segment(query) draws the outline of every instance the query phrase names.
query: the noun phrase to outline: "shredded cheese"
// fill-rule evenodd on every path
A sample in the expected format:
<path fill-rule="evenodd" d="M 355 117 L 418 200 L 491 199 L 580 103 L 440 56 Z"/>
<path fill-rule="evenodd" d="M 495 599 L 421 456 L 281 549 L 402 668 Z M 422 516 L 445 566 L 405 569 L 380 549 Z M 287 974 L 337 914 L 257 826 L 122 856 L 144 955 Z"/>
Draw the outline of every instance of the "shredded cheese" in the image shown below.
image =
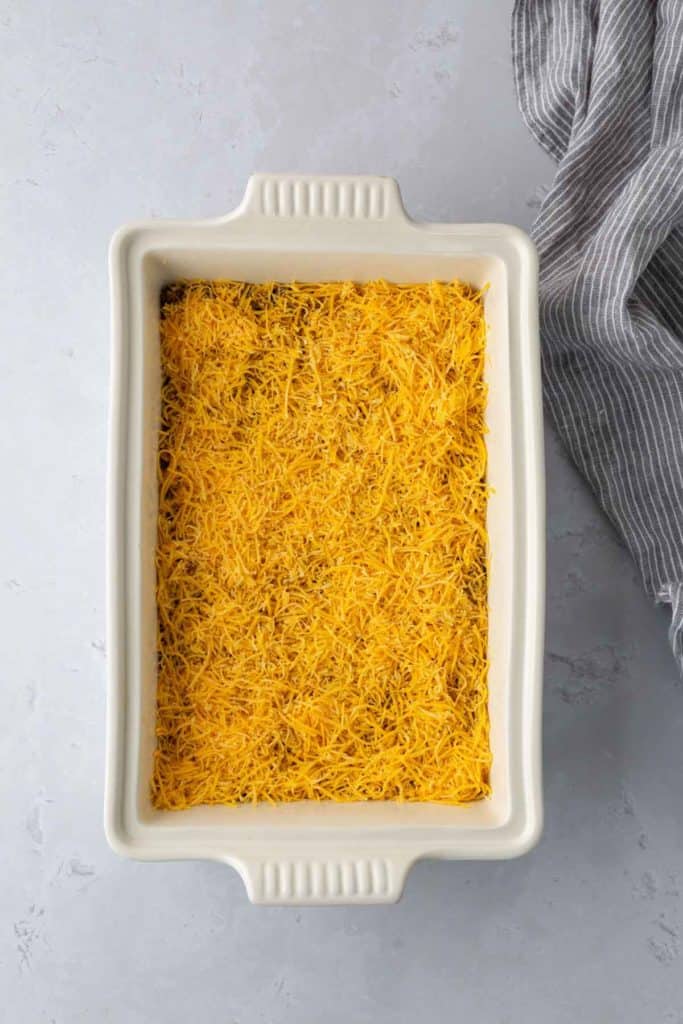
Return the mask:
<path fill-rule="evenodd" d="M 380 280 L 368 283 L 256 284 L 198 281 L 169 286 L 162 295 L 161 342 L 163 381 L 159 454 L 157 739 L 151 794 L 157 808 L 179 809 L 201 804 L 307 800 L 390 800 L 464 803 L 490 792 L 487 696 L 487 559 L 483 368 L 486 334 L 481 295 L 461 282 L 397 285 Z"/>

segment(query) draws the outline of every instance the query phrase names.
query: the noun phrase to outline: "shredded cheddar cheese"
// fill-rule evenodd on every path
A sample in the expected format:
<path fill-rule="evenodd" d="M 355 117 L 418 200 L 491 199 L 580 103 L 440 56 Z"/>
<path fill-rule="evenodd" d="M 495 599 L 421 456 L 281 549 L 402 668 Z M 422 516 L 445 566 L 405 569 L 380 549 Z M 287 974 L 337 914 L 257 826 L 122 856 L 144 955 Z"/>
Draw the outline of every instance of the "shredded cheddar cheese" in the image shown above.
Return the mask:
<path fill-rule="evenodd" d="M 155 806 L 174 810 L 200 804 L 309 800 L 473 801 L 490 792 L 487 698 L 487 557 L 483 371 L 486 330 L 481 295 L 460 282 L 399 285 L 380 280 L 364 284 L 256 284 L 198 281 L 169 286 L 162 295 L 161 350 L 163 376 L 159 463 L 159 509 L 157 555 L 159 642 L 157 737 L 152 789 Z"/>

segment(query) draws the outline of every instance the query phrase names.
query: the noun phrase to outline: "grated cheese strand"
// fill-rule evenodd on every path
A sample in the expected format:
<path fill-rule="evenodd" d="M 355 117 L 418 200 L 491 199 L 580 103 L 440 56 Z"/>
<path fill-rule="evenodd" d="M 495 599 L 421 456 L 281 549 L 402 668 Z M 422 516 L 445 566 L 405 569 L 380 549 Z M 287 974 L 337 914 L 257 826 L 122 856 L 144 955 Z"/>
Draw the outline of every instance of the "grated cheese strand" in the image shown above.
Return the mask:
<path fill-rule="evenodd" d="M 459 282 L 399 285 L 380 280 L 367 283 L 290 284 L 193 281 L 168 286 L 162 295 L 161 350 L 163 377 L 159 454 L 157 743 L 152 782 L 153 801 L 158 808 L 179 809 L 201 804 L 307 800 L 359 801 L 387 800 L 465 803 L 489 794 L 490 755 L 487 703 L 487 558 L 484 417 L 485 327 L 481 294 Z"/>

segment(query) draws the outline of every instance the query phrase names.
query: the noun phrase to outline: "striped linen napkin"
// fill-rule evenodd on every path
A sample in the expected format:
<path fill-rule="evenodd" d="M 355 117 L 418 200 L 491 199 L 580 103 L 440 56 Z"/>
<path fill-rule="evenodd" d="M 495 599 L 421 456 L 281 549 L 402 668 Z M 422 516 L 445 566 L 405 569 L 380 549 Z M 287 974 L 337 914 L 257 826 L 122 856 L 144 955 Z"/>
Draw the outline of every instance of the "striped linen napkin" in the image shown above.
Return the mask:
<path fill-rule="evenodd" d="M 672 605 L 671 641 L 679 667 L 683 670 L 683 0 L 515 0 L 512 24 L 513 64 L 520 108 L 530 131 L 559 164 L 555 180 L 543 202 L 532 233 L 540 255 L 540 308 L 545 398 L 559 433 L 639 565 L 647 588 L 655 600 Z"/>

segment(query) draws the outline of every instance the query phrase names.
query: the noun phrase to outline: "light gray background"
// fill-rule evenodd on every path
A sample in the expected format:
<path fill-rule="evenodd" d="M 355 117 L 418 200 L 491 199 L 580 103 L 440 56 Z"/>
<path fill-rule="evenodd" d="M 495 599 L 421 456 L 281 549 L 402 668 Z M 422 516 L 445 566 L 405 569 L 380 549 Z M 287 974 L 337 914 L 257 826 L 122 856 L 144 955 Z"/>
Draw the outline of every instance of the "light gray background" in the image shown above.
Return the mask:
<path fill-rule="evenodd" d="M 546 834 L 536 852 L 510 863 L 422 863 L 411 872 L 403 902 L 390 908 L 310 910 L 252 908 L 234 871 L 214 864 L 141 865 L 116 859 L 105 844 L 101 825 L 104 721 L 103 581 L 105 445 L 108 372 L 107 239 L 118 224 L 137 217 L 217 215 L 234 207 L 253 169 L 367 172 L 396 175 L 412 215 L 437 220 L 500 219 L 528 227 L 553 169 L 517 116 L 510 71 L 508 0 L 340 2 L 177 0 L 98 4 L 75 0 L 3 2 L 0 9 L 1 124 L 0 479 L 1 750 L 0 1019 L 9 1023 L 56 1022 L 287 1024 L 475 1021 L 479 1024 L 681 1024 L 683 1020 L 683 816 L 681 809 L 683 694 L 666 642 L 666 614 L 643 596 L 635 570 L 550 432 L 548 440 L 549 546 L 545 729 Z"/>

